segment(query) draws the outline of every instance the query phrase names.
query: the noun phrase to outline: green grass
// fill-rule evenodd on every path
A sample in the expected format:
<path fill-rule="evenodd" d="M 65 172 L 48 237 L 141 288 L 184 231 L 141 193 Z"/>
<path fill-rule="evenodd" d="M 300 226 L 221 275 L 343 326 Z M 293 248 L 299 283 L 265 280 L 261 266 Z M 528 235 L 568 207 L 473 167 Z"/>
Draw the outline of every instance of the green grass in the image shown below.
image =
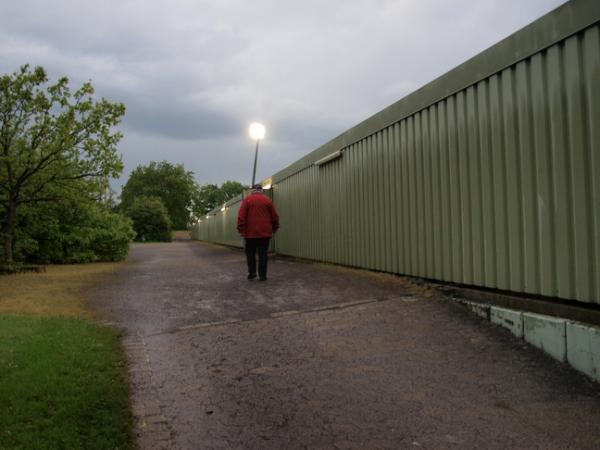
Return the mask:
<path fill-rule="evenodd" d="M 117 331 L 81 319 L 60 317 L 44 317 L 28 315 L 0 315 L 0 449 L 129 449 L 133 446 L 131 433 L 132 419 L 129 403 L 129 393 L 126 378 L 125 357 L 119 342 Z"/>

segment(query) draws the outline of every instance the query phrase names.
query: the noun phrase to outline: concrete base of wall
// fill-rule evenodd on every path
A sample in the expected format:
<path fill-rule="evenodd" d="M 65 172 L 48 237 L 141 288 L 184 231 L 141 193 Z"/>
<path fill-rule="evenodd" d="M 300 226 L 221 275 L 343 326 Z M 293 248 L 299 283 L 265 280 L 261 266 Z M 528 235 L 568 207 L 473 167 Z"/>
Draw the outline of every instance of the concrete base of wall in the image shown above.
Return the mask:
<path fill-rule="evenodd" d="M 490 306 L 488 305 L 478 303 L 469 301 L 464 301 L 463 303 L 474 313 L 480 317 L 487 320 L 490 320 Z"/>
<path fill-rule="evenodd" d="M 600 328 L 586 325 L 579 323 L 570 322 L 566 323 L 567 359 L 570 365 L 592 378 L 600 382 Z"/>
<path fill-rule="evenodd" d="M 542 350 L 555 359 L 562 362 L 568 362 L 572 367 L 588 376 L 596 381 L 600 382 L 600 327 L 550 316 L 497 307 L 462 299 L 456 299 L 477 315 L 509 330 L 517 337 Z"/>
<path fill-rule="evenodd" d="M 562 362 L 566 361 L 566 320 L 532 313 L 523 313 L 523 320 L 524 331 L 523 336 L 525 341 L 539 348 L 558 360 Z"/>
<path fill-rule="evenodd" d="M 523 338 L 524 325 L 523 324 L 523 313 L 516 311 L 492 306 L 490 310 L 490 321 L 495 324 L 507 328 L 518 338 Z"/>
<path fill-rule="evenodd" d="M 552 316 L 576 322 L 586 323 L 591 325 L 600 326 L 600 308 L 592 304 L 585 304 L 578 302 L 566 302 L 559 299 L 547 297 L 543 298 L 528 297 L 523 295 L 518 296 L 513 293 L 506 293 L 489 290 L 480 289 L 436 283 L 434 281 L 427 283 L 437 289 L 445 295 L 455 298 L 459 298 L 480 304 L 484 304 L 524 312 L 529 312 L 543 315 Z"/>

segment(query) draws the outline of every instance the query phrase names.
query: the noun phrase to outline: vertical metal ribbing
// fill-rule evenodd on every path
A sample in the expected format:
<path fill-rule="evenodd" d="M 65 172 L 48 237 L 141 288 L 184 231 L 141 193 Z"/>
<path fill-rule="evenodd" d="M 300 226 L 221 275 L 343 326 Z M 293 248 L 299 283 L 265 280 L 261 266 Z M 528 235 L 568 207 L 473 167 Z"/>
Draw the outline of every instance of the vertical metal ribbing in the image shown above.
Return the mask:
<path fill-rule="evenodd" d="M 361 261 L 364 261 L 364 252 L 363 237 L 365 228 L 364 225 L 364 215 L 360 207 L 362 204 L 362 186 L 363 170 L 361 154 L 361 150 L 362 146 L 361 142 L 357 142 L 353 146 L 352 150 L 354 167 L 354 194 L 353 196 L 355 225 L 354 232 L 354 238 L 356 245 L 355 257 L 353 263 L 354 266 L 361 266 Z"/>
<path fill-rule="evenodd" d="M 379 133 L 380 163 L 379 183 L 381 199 L 380 206 L 383 210 L 381 215 L 383 232 L 380 238 L 380 248 L 382 248 L 382 253 L 381 270 L 387 271 L 391 271 L 391 253 L 392 249 L 391 240 L 391 227 L 389 221 L 392 211 L 392 207 L 390 201 L 390 182 L 388 169 L 389 165 L 389 148 L 387 140 L 388 130 L 384 129 Z"/>
<path fill-rule="evenodd" d="M 384 247 L 384 242 L 386 234 L 385 225 L 385 216 L 386 214 L 384 202 L 385 196 L 383 182 L 383 164 L 382 131 L 380 131 L 373 136 L 373 142 L 372 157 L 375 163 L 375 168 L 373 181 L 374 193 L 374 199 L 375 209 L 374 214 L 376 227 L 373 241 L 376 250 L 375 255 L 375 269 L 384 271 L 386 251 Z"/>
<path fill-rule="evenodd" d="M 309 207 L 305 199 L 306 195 L 306 190 L 301 188 L 307 183 L 303 179 L 307 177 L 307 170 L 294 177 L 291 183 L 291 189 L 292 194 L 288 201 L 287 205 L 291 206 L 292 214 L 291 213 L 288 226 L 294 237 L 290 242 L 290 250 L 294 255 L 307 256 L 303 251 L 304 245 L 304 241 L 310 239 L 306 226 L 311 219 L 314 213 Z"/>
<path fill-rule="evenodd" d="M 337 168 L 340 160 L 336 160 L 325 166 L 323 170 L 327 175 L 327 192 L 328 202 L 327 213 L 330 217 L 328 228 L 328 240 L 329 262 L 337 263 L 338 250 L 337 245 L 339 234 L 338 228 L 339 214 L 339 202 L 337 198 L 336 185 Z"/>
<path fill-rule="evenodd" d="M 485 80 L 477 84 L 477 116 L 479 131 L 479 140 L 478 144 L 481 164 L 480 179 L 481 183 L 482 221 L 483 259 L 484 275 L 483 283 L 490 287 L 497 287 L 497 261 L 495 252 L 496 244 L 496 233 L 494 191 L 494 178 L 495 172 L 493 162 L 491 139 L 491 122 L 490 115 L 489 82 Z"/>
<path fill-rule="evenodd" d="M 362 225 L 361 230 L 361 241 L 362 255 L 359 266 L 362 267 L 368 267 L 371 261 L 369 239 L 369 235 L 371 231 L 370 222 L 371 224 L 370 209 L 369 204 L 370 200 L 369 179 L 369 166 L 367 163 L 367 140 L 365 139 L 359 143 L 360 147 L 360 169 L 361 179 L 360 183 L 361 197 L 361 201 L 357 209 L 357 212 L 361 218 Z"/>
<path fill-rule="evenodd" d="M 530 60 L 520 62 L 516 67 L 515 75 L 518 125 L 518 139 L 520 143 L 520 162 L 521 212 L 522 221 L 521 232 L 523 237 L 521 250 L 523 277 L 523 289 L 531 291 L 539 291 L 539 266 L 536 233 L 538 227 L 536 211 L 537 207 L 537 201 L 535 191 L 537 183 L 535 165 L 535 147 L 533 139 L 532 109 L 530 75 Z"/>
<path fill-rule="evenodd" d="M 503 129 L 505 149 L 504 154 L 505 158 L 507 182 L 506 187 L 508 229 L 509 255 L 509 290 L 521 291 L 523 287 L 522 246 L 521 192 L 519 154 L 521 150 L 518 138 L 518 123 L 515 93 L 514 68 L 510 67 L 502 72 L 502 88 L 503 94 L 502 98 L 503 110 Z"/>
<path fill-rule="evenodd" d="M 425 162 L 424 157 L 423 128 L 422 112 L 415 113 L 414 130 L 415 179 L 415 208 L 414 212 L 416 216 L 416 232 L 414 236 L 417 244 L 416 250 L 417 252 L 415 275 L 425 276 L 425 255 L 427 246 L 425 232 L 425 210 L 427 206 L 425 203 L 425 182 L 423 174 Z"/>
<path fill-rule="evenodd" d="M 424 213 L 425 227 L 424 231 L 425 239 L 425 259 L 424 263 L 425 269 L 425 276 L 428 278 L 434 278 L 434 248 L 433 213 L 432 158 L 433 146 L 430 137 L 431 122 L 430 119 L 430 109 L 422 110 L 422 131 L 423 153 L 423 173 L 424 195 Z"/>
<path fill-rule="evenodd" d="M 315 239 L 310 237 L 316 236 L 316 230 L 315 228 L 318 218 L 316 214 L 314 198 L 314 191 L 318 188 L 315 184 L 314 178 L 316 168 L 313 166 L 307 169 L 303 175 L 303 185 L 304 189 L 302 189 L 304 201 L 303 213 L 305 214 L 304 220 L 305 226 L 304 231 L 301 237 L 305 239 L 305 252 L 303 253 L 303 257 L 310 258 L 314 258 L 316 245 Z"/>
<path fill-rule="evenodd" d="M 418 259 L 418 243 L 415 237 L 418 224 L 417 219 L 416 190 L 416 185 L 415 150 L 414 127 L 414 117 L 410 116 L 407 120 L 407 168 L 408 198 L 408 208 L 406 212 L 409 223 L 408 239 L 410 247 L 408 259 L 408 275 L 416 275 L 418 271 L 417 263 Z"/>
<path fill-rule="evenodd" d="M 353 240 L 355 244 L 352 266 L 360 266 L 360 263 L 363 259 L 362 241 L 363 217 L 359 207 L 361 200 L 361 176 L 362 169 L 360 157 L 360 143 L 354 143 L 350 152 L 352 158 L 353 172 L 352 184 L 353 184 L 352 194 L 353 214 L 354 218 L 353 223 Z"/>
<path fill-rule="evenodd" d="M 397 225 L 396 221 L 397 213 L 396 187 L 394 174 L 396 159 L 395 139 L 394 132 L 395 128 L 392 126 L 388 128 L 386 137 L 387 153 L 387 160 L 386 164 L 388 185 L 387 183 L 388 201 L 389 208 L 388 217 L 389 243 L 388 264 L 389 268 L 387 270 L 394 273 L 398 273 L 397 256 L 398 252 Z"/>
<path fill-rule="evenodd" d="M 400 125 L 397 123 L 392 126 L 391 135 L 392 140 L 390 144 L 393 156 L 393 164 L 390 169 L 391 182 L 392 196 L 394 203 L 394 214 L 392 218 L 394 229 L 394 273 L 402 273 L 402 255 L 404 251 L 402 240 L 402 168 L 401 164 L 402 158 L 400 143 Z"/>
<path fill-rule="evenodd" d="M 294 233 L 294 237 L 291 241 L 291 251 L 300 256 L 308 258 L 310 257 L 311 228 L 313 224 L 315 214 L 314 205 L 310 205 L 310 200 L 311 190 L 303 187 L 308 185 L 313 168 L 311 167 L 294 177 L 291 184 L 291 195 L 288 199 L 286 205 L 290 206 L 293 212 L 291 216 L 289 225 L 291 233 Z"/>
<path fill-rule="evenodd" d="M 373 165 L 371 155 L 371 138 L 366 138 L 362 149 L 364 178 L 363 179 L 363 187 L 364 191 L 363 202 L 360 206 L 362 214 L 366 216 L 366 230 L 364 243 L 365 247 L 366 258 L 361 267 L 374 267 L 374 257 L 375 249 L 372 242 L 374 231 L 374 207 L 373 176 Z"/>
<path fill-rule="evenodd" d="M 505 193 L 506 177 L 504 150 L 503 116 L 502 109 L 502 91 L 499 75 L 493 75 L 489 82 L 489 98 L 491 126 L 491 151 L 494 176 L 493 181 L 493 191 L 495 238 L 496 278 L 496 287 L 503 289 L 509 289 L 508 250 L 507 210 Z"/>
<path fill-rule="evenodd" d="M 383 144 L 385 149 L 384 158 L 384 191 L 386 196 L 385 200 L 386 216 L 386 238 L 384 244 L 386 248 L 386 266 L 385 270 L 388 272 L 394 272 L 395 260 L 395 253 L 397 252 L 394 234 L 394 225 L 395 209 L 393 176 L 392 172 L 394 155 L 392 145 L 393 127 L 389 127 L 384 130 L 383 139 Z"/>
<path fill-rule="evenodd" d="M 337 160 L 338 168 L 336 179 L 336 192 L 337 190 L 336 198 L 340 200 L 339 205 L 340 214 L 338 216 L 338 238 L 337 242 L 338 254 L 338 260 L 340 264 L 348 265 L 348 255 L 349 247 L 352 245 L 349 239 L 349 224 L 352 219 L 350 216 L 350 210 L 348 207 L 347 190 L 348 164 L 348 160 L 342 157 Z"/>
<path fill-rule="evenodd" d="M 443 227 L 442 223 L 441 206 L 441 178 L 440 165 L 441 155 L 440 155 L 437 105 L 433 105 L 428 109 L 429 119 L 429 131 L 431 150 L 430 156 L 431 164 L 431 183 L 432 195 L 431 206 L 432 214 L 431 218 L 432 222 L 431 236 L 432 244 L 431 264 L 432 273 L 431 277 L 435 279 L 443 279 L 443 256 L 442 247 L 443 243 L 442 232 Z"/>
<path fill-rule="evenodd" d="M 484 262 L 483 253 L 482 220 L 481 181 L 481 150 L 479 146 L 479 129 L 477 95 L 476 86 L 470 86 L 466 92 L 466 104 L 467 144 L 466 158 L 467 162 L 469 211 L 470 224 L 470 247 L 471 253 L 469 257 L 471 261 L 470 267 L 470 271 L 472 275 L 472 284 L 483 284 Z"/>
<path fill-rule="evenodd" d="M 346 232 L 347 234 L 345 238 L 347 243 L 345 254 L 344 264 L 350 266 L 354 265 L 354 253 L 356 245 L 356 242 L 353 237 L 356 220 L 353 216 L 353 194 L 354 188 L 353 179 L 354 173 L 353 158 L 354 154 L 351 150 L 353 146 L 345 147 L 343 157 L 345 160 L 344 180 L 342 186 L 342 194 L 344 195 L 345 203 L 345 210 Z"/>
<path fill-rule="evenodd" d="M 571 196 L 568 200 L 573 207 L 571 225 L 573 240 L 573 261 L 572 259 L 574 292 L 572 293 L 575 297 L 589 299 L 592 294 L 592 272 L 593 266 L 591 262 L 593 242 L 591 238 L 590 225 L 592 212 L 591 208 L 589 183 L 590 177 L 589 168 L 591 159 L 588 152 L 584 97 L 585 93 L 585 87 L 582 74 L 581 35 L 575 35 L 565 40 L 564 55 L 566 104 L 568 136 L 569 159 L 571 187 Z"/>
<path fill-rule="evenodd" d="M 332 201 L 332 178 L 333 180 L 332 172 L 333 168 L 332 163 L 323 167 L 319 167 L 319 176 L 323 176 L 325 183 L 325 189 L 322 194 L 326 200 L 324 206 L 323 214 L 325 219 L 325 228 L 324 232 L 326 237 L 325 245 L 326 251 L 326 262 L 334 262 L 334 228 L 335 216 L 337 211 L 333 210 L 335 206 Z"/>
<path fill-rule="evenodd" d="M 557 291 L 557 295 L 564 297 L 570 297 L 573 291 L 571 271 L 571 244 L 572 236 L 570 235 L 571 207 L 569 200 L 571 196 L 570 170 L 568 157 L 566 117 L 565 118 L 564 65 L 561 44 L 548 48 L 547 57 L 547 96 L 549 104 L 550 132 L 550 144 L 552 159 L 554 202 L 553 206 L 554 218 L 556 226 L 554 240 L 550 245 L 555 245 Z"/>
<path fill-rule="evenodd" d="M 305 245 L 303 237 L 307 236 L 306 233 L 306 225 L 310 218 L 311 212 L 308 208 L 305 199 L 305 193 L 299 188 L 302 184 L 302 180 L 306 177 L 306 173 L 300 173 L 290 180 L 288 190 L 289 194 L 286 203 L 290 208 L 289 216 L 287 225 L 291 235 L 290 237 L 289 248 L 290 253 L 305 257 L 304 249 Z"/>
<path fill-rule="evenodd" d="M 349 151 L 351 147 L 347 147 L 344 151 L 345 166 L 343 183 L 341 187 L 345 200 L 344 210 L 345 208 L 344 218 L 346 229 L 346 234 L 345 239 L 347 243 L 346 247 L 344 263 L 349 266 L 353 266 L 354 260 L 353 256 L 357 242 L 353 239 L 354 227 L 356 222 L 353 211 L 354 207 L 353 196 L 353 189 L 354 191 L 353 180 L 354 170 L 352 158 L 355 155 Z"/>
<path fill-rule="evenodd" d="M 331 240 L 332 246 L 332 261 L 338 264 L 342 262 L 341 256 L 343 252 L 342 245 L 342 223 L 343 221 L 341 215 L 345 214 L 341 197 L 341 192 L 339 188 L 339 184 L 341 175 L 340 165 L 342 160 L 338 159 L 330 164 L 331 170 L 331 189 L 330 193 L 331 197 L 331 204 L 335 211 L 332 229 L 332 236 Z"/>
<path fill-rule="evenodd" d="M 592 238 L 591 249 L 591 265 L 592 275 L 591 298 L 595 298 L 596 303 L 600 303 L 600 150 L 600 129 L 598 125 L 600 121 L 600 86 L 600 78 L 600 26 L 596 26 L 585 31 L 583 35 L 582 51 L 583 71 L 582 77 L 585 88 L 585 114 L 587 151 L 589 156 L 589 167 L 590 173 L 589 182 L 591 219 L 589 225 L 589 234 Z"/>
<path fill-rule="evenodd" d="M 400 147 L 401 173 L 402 199 L 402 208 L 401 212 L 402 230 L 403 252 L 401 256 L 402 266 L 402 273 L 411 274 L 410 257 L 411 236 L 410 233 L 410 214 L 409 181 L 409 169 L 408 128 L 407 120 L 400 121 L 400 128 L 399 132 L 400 138 Z"/>
<path fill-rule="evenodd" d="M 443 100 L 437 104 L 438 114 L 438 141 L 440 160 L 440 192 L 441 214 L 443 221 L 441 224 L 441 244 L 442 272 L 440 280 L 452 280 L 451 249 L 450 216 L 450 185 L 449 170 L 450 166 L 448 154 L 449 155 L 447 125 L 447 102 Z"/>
<path fill-rule="evenodd" d="M 532 80 L 531 85 L 531 92 L 533 116 L 532 121 L 534 146 L 532 150 L 535 156 L 536 166 L 536 181 L 535 192 L 537 197 L 536 210 L 538 227 L 536 231 L 540 279 L 540 293 L 549 296 L 557 296 L 555 253 L 554 243 L 555 230 L 553 188 L 552 159 L 549 151 L 550 145 L 550 128 L 547 90 L 546 51 L 532 56 L 530 70 Z"/>
<path fill-rule="evenodd" d="M 460 206 L 460 180 L 458 150 L 458 138 L 456 114 L 456 100 L 455 96 L 450 96 L 447 102 L 447 118 L 448 148 L 447 150 L 449 162 L 450 210 L 449 218 L 451 229 L 450 243 L 451 241 L 451 265 L 452 271 L 451 280 L 463 281 L 462 262 L 462 242 L 460 224 L 462 216 L 462 212 Z"/>
<path fill-rule="evenodd" d="M 470 203 L 469 190 L 469 171 L 466 110 L 465 92 L 461 91 L 456 94 L 456 109 L 457 152 L 458 200 L 456 206 L 458 208 L 460 216 L 457 225 L 459 230 L 460 240 L 461 275 L 461 282 L 468 284 L 472 284 L 472 250 L 471 221 L 470 217 L 472 212 Z"/>

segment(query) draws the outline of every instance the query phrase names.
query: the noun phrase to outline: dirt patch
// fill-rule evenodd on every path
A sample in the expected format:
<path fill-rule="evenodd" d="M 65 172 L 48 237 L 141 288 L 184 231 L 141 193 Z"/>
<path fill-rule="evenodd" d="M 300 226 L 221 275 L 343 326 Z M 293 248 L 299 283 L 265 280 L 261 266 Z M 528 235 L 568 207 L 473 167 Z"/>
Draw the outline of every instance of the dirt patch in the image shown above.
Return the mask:
<path fill-rule="evenodd" d="M 26 273 L 0 276 L 0 313 L 19 313 L 42 315 L 81 317 L 92 317 L 92 313 L 86 310 L 84 302 L 84 293 L 104 276 L 113 273 L 121 267 L 121 263 L 92 263 L 94 264 L 49 266 L 45 273 Z"/>

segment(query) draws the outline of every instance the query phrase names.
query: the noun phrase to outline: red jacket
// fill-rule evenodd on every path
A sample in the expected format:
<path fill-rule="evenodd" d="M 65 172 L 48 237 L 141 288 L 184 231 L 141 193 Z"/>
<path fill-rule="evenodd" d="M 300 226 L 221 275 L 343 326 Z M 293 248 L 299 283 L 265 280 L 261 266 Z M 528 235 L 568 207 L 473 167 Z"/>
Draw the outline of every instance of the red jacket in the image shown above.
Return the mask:
<path fill-rule="evenodd" d="M 256 192 L 244 198 L 238 214 L 237 227 L 238 231 L 246 238 L 253 238 L 270 237 L 276 232 L 279 227 L 279 217 L 276 209 L 270 198 L 260 192 Z"/>

